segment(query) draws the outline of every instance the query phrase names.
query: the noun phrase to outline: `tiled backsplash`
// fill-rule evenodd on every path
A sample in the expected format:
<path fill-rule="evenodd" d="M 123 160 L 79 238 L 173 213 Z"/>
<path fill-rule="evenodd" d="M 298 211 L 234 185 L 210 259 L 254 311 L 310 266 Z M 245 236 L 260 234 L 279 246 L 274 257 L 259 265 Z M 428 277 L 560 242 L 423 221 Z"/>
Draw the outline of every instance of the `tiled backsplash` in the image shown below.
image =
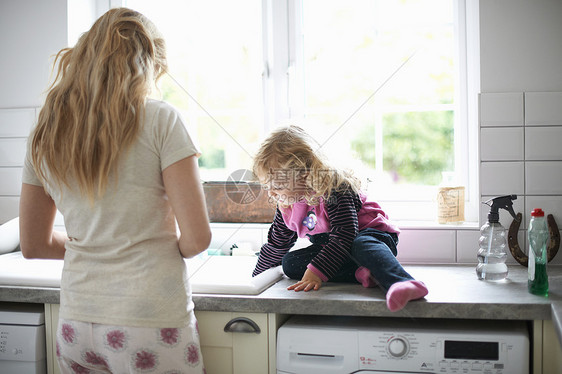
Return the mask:
<path fill-rule="evenodd" d="M 21 176 L 27 137 L 35 121 L 36 115 L 36 108 L 23 108 L 19 109 L 0 109 L 0 223 L 5 222 L 12 218 L 17 217 L 19 208 L 19 196 L 21 188 Z"/>
<path fill-rule="evenodd" d="M 514 203 L 514 210 L 523 214 L 523 222 L 520 227 L 519 243 L 522 248 L 526 248 L 526 231 L 532 209 L 541 208 L 548 214 L 552 214 L 560 229 L 562 226 L 562 92 L 522 92 L 518 93 L 481 93 L 480 98 L 480 189 L 481 202 L 499 195 L 517 194 L 518 198 Z M 501 210 L 500 221 L 508 228 L 512 221 L 510 214 Z M 480 211 L 480 222 L 484 223 L 489 209 L 483 204 Z M 562 263 L 560 254 L 554 261 L 558 263 Z"/>
<path fill-rule="evenodd" d="M 562 147 L 558 143 L 562 141 L 562 93 L 551 92 L 547 93 L 530 92 L 526 93 L 484 93 L 480 95 L 480 194 L 481 202 L 498 195 L 517 194 L 518 198 L 514 203 L 514 211 L 523 213 L 524 219 L 518 237 L 521 248 L 526 248 L 526 229 L 530 211 L 536 207 L 541 207 L 549 214 L 553 214 L 558 224 L 562 229 Z M 476 227 L 437 225 L 430 227 L 403 226 L 399 247 L 399 259 L 404 263 L 475 263 L 479 232 Z M 16 109 L 0 109 L 0 223 L 17 216 L 21 181 L 21 173 L 27 136 L 36 118 L 37 107 Z M 213 223 L 212 248 L 228 249 L 234 244 L 249 243 L 256 252 L 267 239 L 268 224 Z M 513 219 L 507 212 L 501 211 L 500 220 L 507 229 Z M 480 211 L 480 224 L 486 221 L 488 210 L 483 204 Z M 554 263 L 562 264 L 562 254 L 554 258 Z M 63 226 L 62 217 L 57 216 L 56 225 Z M 516 263 L 509 255 L 509 263 Z M 304 240 L 296 245 L 306 245 Z"/>

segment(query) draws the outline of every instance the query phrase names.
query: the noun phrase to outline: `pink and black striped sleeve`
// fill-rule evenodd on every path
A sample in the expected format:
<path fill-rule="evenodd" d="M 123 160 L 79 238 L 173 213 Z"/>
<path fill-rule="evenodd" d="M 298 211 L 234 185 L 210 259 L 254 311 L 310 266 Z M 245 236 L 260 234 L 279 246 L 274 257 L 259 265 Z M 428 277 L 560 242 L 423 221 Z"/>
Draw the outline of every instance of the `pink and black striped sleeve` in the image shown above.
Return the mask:
<path fill-rule="evenodd" d="M 267 243 L 263 245 L 260 251 L 257 263 L 252 275 L 255 276 L 268 269 L 274 267 L 281 265 L 282 258 L 293 246 L 297 239 L 297 233 L 286 226 L 281 211 L 277 208 L 274 220 L 269 230 Z"/>
<path fill-rule="evenodd" d="M 329 234 L 329 241 L 307 267 L 320 277 L 324 282 L 333 277 L 345 262 L 349 260 L 351 246 L 358 233 L 358 223 L 357 212 L 361 206 L 361 201 L 352 191 L 345 191 L 341 192 L 334 192 L 326 204 L 329 221 L 330 219 L 331 230 Z"/>

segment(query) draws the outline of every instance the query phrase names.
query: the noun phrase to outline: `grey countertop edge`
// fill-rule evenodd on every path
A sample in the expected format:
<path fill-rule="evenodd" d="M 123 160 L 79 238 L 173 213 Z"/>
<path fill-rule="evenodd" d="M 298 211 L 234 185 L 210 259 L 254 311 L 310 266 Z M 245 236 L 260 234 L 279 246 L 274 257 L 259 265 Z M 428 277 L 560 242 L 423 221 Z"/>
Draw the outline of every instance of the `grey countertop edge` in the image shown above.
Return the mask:
<path fill-rule="evenodd" d="M 562 302 L 529 304 L 513 303 L 438 302 L 432 302 L 424 299 L 411 302 L 402 310 L 398 312 L 392 312 L 387 309 L 384 299 L 376 297 L 369 300 L 361 299 L 347 299 L 344 295 L 339 299 L 332 297 L 325 298 L 287 297 L 269 297 L 263 294 L 255 295 L 193 294 L 195 310 L 206 311 L 221 311 L 247 313 L 267 313 L 290 314 L 358 316 L 381 317 L 417 318 L 487 319 L 494 320 L 548 320 L 552 319 L 556 326 L 562 326 Z M 0 286 L 0 301 L 26 303 L 59 304 L 59 289 L 55 288 Z M 562 334 L 559 329 L 560 338 Z"/>
<path fill-rule="evenodd" d="M 319 291 L 301 292 L 287 291 L 286 287 L 295 282 L 284 278 L 258 295 L 193 294 L 195 310 L 206 311 L 224 311 L 228 312 L 359 316 L 382 317 L 511 320 L 552 320 L 559 338 L 562 342 L 562 267 L 549 267 L 549 278 L 550 288 L 548 297 L 541 297 L 527 293 L 527 269 L 519 266 L 509 268 L 509 279 L 501 282 L 487 282 L 477 280 L 474 271 L 474 266 L 450 265 L 406 265 L 406 270 L 416 278 L 425 282 L 430 291 L 426 298 L 410 302 L 404 309 L 398 312 L 391 312 L 387 309 L 383 291 L 377 288 L 364 288 L 357 284 L 325 283 Z M 12 286 L 0 286 L 0 301 L 28 303 L 44 303 L 59 304 L 60 288 Z"/>
<path fill-rule="evenodd" d="M 417 318 L 474 319 L 499 320 L 550 320 L 552 313 L 550 304 L 525 305 L 517 304 L 495 304 L 431 303 L 423 300 L 412 302 L 404 309 L 398 312 L 392 312 L 387 309 L 386 304 L 383 300 L 361 301 L 354 300 L 350 301 L 333 301 L 305 300 L 301 299 L 292 301 L 277 299 L 265 299 L 253 300 L 245 298 L 238 299 L 230 297 L 225 297 L 194 295 L 194 300 L 197 310 L 241 312 L 256 312 L 286 314 L 328 315 L 375 317 Z"/>
<path fill-rule="evenodd" d="M 286 287 L 292 283 L 291 279 L 283 279 L 259 295 L 192 294 L 195 310 L 208 311 L 222 311 L 248 313 L 263 313 L 360 316 L 414 318 L 437 318 L 511 320 L 553 320 L 558 326 L 562 326 L 562 301 L 554 301 L 538 297 L 534 300 L 526 298 L 519 301 L 493 300 L 478 301 L 468 300 L 445 301 L 437 297 L 435 301 L 429 297 L 410 302 L 402 311 L 392 312 L 387 309 L 383 293 L 378 289 L 364 289 L 358 285 L 348 284 L 327 284 L 318 291 L 304 292 L 297 293 L 286 291 Z M 0 301 L 28 303 L 42 303 L 59 304 L 60 288 L 10 286 L 0 286 Z"/>
<path fill-rule="evenodd" d="M 31 303 L 50 304 L 60 304 L 60 288 L 34 287 L 12 286 L 0 286 L 0 301 L 5 302 Z"/>

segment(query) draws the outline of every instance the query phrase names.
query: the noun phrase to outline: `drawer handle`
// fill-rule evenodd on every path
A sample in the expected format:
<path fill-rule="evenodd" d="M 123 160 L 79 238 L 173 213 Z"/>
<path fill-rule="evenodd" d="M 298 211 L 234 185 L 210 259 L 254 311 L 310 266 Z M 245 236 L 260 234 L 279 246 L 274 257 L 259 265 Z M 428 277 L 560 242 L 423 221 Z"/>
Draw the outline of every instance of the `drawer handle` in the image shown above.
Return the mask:
<path fill-rule="evenodd" d="M 250 333 L 254 333 L 259 334 L 262 332 L 261 331 L 258 325 L 252 320 L 248 318 L 242 317 L 232 318 L 225 326 L 224 329 L 225 332 Z"/>

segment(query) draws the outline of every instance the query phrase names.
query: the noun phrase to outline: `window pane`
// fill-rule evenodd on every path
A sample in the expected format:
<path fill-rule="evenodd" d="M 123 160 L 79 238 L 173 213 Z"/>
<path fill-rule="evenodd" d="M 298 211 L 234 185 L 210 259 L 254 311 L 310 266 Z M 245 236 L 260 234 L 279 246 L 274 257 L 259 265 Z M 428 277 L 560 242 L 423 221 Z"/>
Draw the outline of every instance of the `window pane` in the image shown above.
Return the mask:
<path fill-rule="evenodd" d="M 304 74 L 304 114 L 307 124 L 327 154 L 336 154 L 340 157 L 349 154 L 362 161 L 362 166 L 377 189 L 377 199 L 399 199 L 398 193 L 428 200 L 432 189 L 422 187 L 440 184 L 442 171 L 454 171 L 454 79 L 455 75 L 454 56 L 455 47 L 452 0 L 360 0 L 346 1 L 307 0 L 302 2 L 302 33 Z"/>
<path fill-rule="evenodd" d="M 237 169 L 248 168 L 262 129 L 263 117 L 262 72 L 263 65 L 261 7 L 261 2 L 253 0 L 198 0 L 175 1 L 127 0 L 127 6 L 140 11 L 155 23 L 166 39 L 170 69 L 170 76 L 162 78 L 160 98 L 179 108 L 187 122 L 188 129 L 195 138 L 203 154 L 200 160 L 202 178 L 206 180 L 226 180 L 229 174 Z"/>

